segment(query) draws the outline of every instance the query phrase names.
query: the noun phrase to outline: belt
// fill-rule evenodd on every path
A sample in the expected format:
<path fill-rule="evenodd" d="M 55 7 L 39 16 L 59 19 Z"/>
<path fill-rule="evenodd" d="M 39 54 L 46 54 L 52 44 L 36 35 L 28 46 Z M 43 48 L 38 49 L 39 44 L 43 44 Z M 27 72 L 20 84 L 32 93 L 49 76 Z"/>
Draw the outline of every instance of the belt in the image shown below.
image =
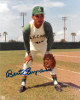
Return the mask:
<path fill-rule="evenodd" d="M 38 44 L 40 43 L 44 41 L 39 41 L 41 42 L 36 42 L 34 43 Z"/>

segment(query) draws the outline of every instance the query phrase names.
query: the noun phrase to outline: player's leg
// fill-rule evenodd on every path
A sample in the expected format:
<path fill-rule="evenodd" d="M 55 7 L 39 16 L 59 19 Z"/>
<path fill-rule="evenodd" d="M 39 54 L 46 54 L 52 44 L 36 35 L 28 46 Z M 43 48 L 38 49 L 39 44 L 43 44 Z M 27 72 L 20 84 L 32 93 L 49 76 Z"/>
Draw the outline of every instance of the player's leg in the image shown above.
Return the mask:
<path fill-rule="evenodd" d="M 57 91 L 62 91 L 62 89 L 60 85 L 58 84 L 56 71 L 56 67 L 53 67 L 55 68 L 51 70 L 50 73 L 52 77 L 54 86 Z"/>
<path fill-rule="evenodd" d="M 26 89 L 25 85 L 26 86 L 27 72 L 26 70 L 28 70 L 26 69 L 31 67 L 31 65 L 32 61 L 31 60 L 27 63 L 24 63 L 23 66 L 23 73 L 21 85 L 19 90 L 17 91 L 22 92 Z M 36 51 L 31 51 L 32 60 L 33 59 L 34 59 L 35 53 L 36 55 Z M 28 56 L 27 52 L 25 56 L 25 57 Z"/>
<path fill-rule="evenodd" d="M 50 73 L 53 80 L 54 87 L 55 87 L 57 91 L 62 91 L 62 89 L 60 85 L 58 84 L 56 71 L 56 67 L 53 67 L 55 68 L 51 70 Z M 42 52 L 43 58 L 44 56 L 46 51 L 44 52 Z M 51 53 L 51 52 L 52 51 L 48 52 Z"/>
<path fill-rule="evenodd" d="M 56 66 L 54 69 L 50 71 L 50 73 L 52 77 L 54 85 L 58 84 L 57 79 L 56 70 Z M 46 51 L 44 52 L 42 52 L 43 58 L 44 56 Z M 51 53 L 51 51 L 48 52 Z"/>
<path fill-rule="evenodd" d="M 51 70 L 50 73 L 52 77 L 54 85 L 58 84 L 56 71 L 56 67 L 53 67 L 55 68 Z"/>

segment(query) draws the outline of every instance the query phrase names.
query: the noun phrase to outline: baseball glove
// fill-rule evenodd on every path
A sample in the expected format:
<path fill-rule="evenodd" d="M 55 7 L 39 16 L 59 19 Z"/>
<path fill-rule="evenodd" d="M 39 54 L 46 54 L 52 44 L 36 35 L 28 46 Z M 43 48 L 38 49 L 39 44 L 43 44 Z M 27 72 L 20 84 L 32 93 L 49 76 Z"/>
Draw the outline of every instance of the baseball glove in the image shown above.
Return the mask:
<path fill-rule="evenodd" d="M 56 61 L 52 54 L 45 54 L 44 58 L 43 59 L 43 63 L 46 70 L 51 69 L 52 70 L 56 65 Z"/>

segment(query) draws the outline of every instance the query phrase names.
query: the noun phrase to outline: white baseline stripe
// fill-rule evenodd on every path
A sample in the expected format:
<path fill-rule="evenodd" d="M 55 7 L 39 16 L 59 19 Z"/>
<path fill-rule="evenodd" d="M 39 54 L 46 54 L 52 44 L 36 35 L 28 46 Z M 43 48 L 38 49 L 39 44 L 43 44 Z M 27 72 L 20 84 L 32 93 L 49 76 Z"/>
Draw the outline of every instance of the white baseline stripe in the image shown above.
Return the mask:
<path fill-rule="evenodd" d="M 56 56 L 60 56 L 67 57 L 71 57 L 80 58 L 80 56 L 72 56 L 60 55 L 53 55 Z"/>
<path fill-rule="evenodd" d="M 72 70 L 67 70 L 59 68 L 56 69 L 63 70 L 71 72 L 78 74 L 80 74 L 80 72 L 70 71 Z"/>

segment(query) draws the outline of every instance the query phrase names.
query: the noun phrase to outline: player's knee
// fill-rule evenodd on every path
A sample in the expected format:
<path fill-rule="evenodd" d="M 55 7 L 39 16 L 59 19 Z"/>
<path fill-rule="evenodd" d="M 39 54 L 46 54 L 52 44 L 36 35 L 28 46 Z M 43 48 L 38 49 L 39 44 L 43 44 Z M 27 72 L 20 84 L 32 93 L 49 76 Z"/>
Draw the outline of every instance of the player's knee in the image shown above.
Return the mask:
<path fill-rule="evenodd" d="M 51 75 L 56 75 L 56 67 L 54 67 L 50 72 Z"/>
<path fill-rule="evenodd" d="M 28 69 L 23 69 L 22 75 L 26 76 L 30 74 L 31 68 L 31 67 L 26 68 Z"/>
<path fill-rule="evenodd" d="M 28 63 L 24 63 L 23 65 L 23 69 L 28 69 L 26 68 L 31 67 L 31 61 L 32 63 L 31 59 Z"/>

